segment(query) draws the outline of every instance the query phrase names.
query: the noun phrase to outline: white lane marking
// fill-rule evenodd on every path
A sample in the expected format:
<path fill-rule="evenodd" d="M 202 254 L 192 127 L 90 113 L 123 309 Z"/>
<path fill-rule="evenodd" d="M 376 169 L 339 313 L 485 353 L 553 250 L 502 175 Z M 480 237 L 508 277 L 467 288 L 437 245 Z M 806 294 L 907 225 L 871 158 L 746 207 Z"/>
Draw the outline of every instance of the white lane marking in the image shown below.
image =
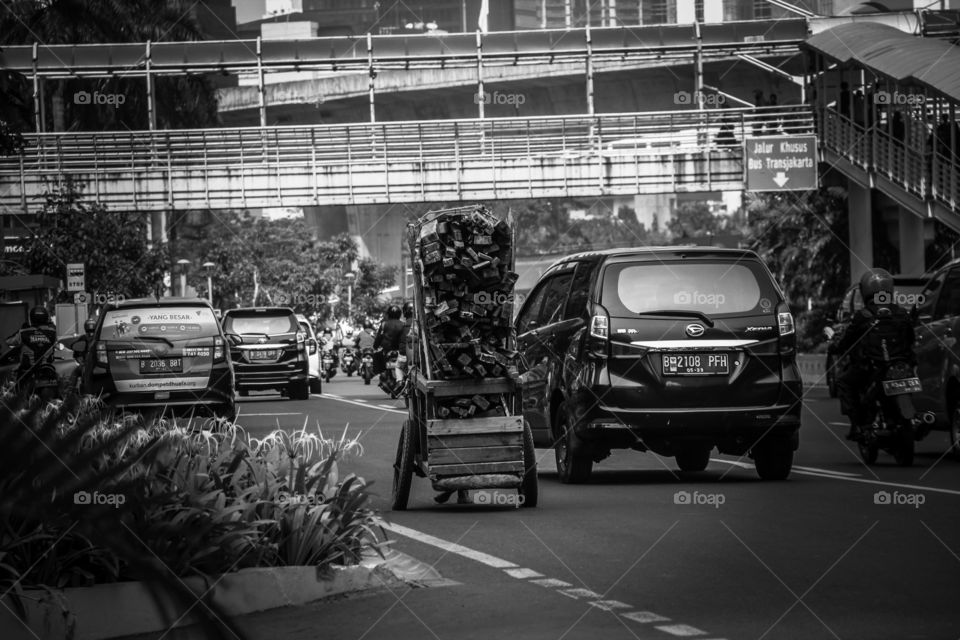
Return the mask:
<path fill-rule="evenodd" d="M 559 593 L 575 599 L 584 598 L 594 600 L 601 600 L 604 596 L 588 589 L 582 588 L 573 588 L 571 589 L 565 589 L 559 590 Z"/>
<path fill-rule="evenodd" d="M 657 629 L 676 636 L 685 637 L 689 637 L 701 635 L 706 635 L 706 632 L 685 624 L 678 624 L 676 625 L 665 625 L 654 627 Z"/>
<path fill-rule="evenodd" d="M 645 624 L 657 622 L 668 622 L 670 619 L 651 612 L 641 611 L 639 612 L 633 612 L 621 614 L 624 617 L 638 623 Z"/>
<path fill-rule="evenodd" d="M 320 397 L 341 398 L 342 396 L 335 394 L 325 393 L 321 393 L 323 394 L 310 394 L 314 397 Z"/>
<path fill-rule="evenodd" d="M 488 566 L 500 569 L 517 568 L 516 564 L 496 557 L 455 543 L 449 542 L 431 535 L 394 523 L 384 523 L 384 528 L 404 536 L 415 540 L 476 561 Z"/>
<path fill-rule="evenodd" d="M 849 427 L 851 423 L 847 422 L 832 421 L 828 423 L 830 426 Z"/>
<path fill-rule="evenodd" d="M 253 417 L 276 416 L 284 416 L 305 415 L 301 412 L 291 413 L 284 413 L 239 413 L 238 417 Z"/>
<path fill-rule="evenodd" d="M 531 569 L 525 568 L 520 568 L 516 569 L 505 569 L 504 571 L 513 578 L 521 579 L 534 578 L 543 578 L 544 575 Z"/>
<path fill-rule="evenodd" d="M 588 602 L 588 604 L 605 611 L 613 611 L 616 609 L 628 609 L 632 608 L 631 605 L 615 600 L 600 600 Z"/>
<path fill-rule="evenodd" d="M 793 469 L 799 469 L 805 471 L 829 474 L 833 475 L 849 477 L 862 477 L 862 474 L 853 473 L 810 467 L 794 465 Z"/>
<path fill-rule="evenodd" d="M 378 404 L 377 407 L 388 409 L 397 409 L 397 407 L 393 405 Z"/>
<path fill-rule="evenodd" d="M 569 587 L 573 586 L 569 583 L 561 580 L 550 578 L 543 578 L 545 579 L 530 580 L 531 583 L 550 588 Z"/>
<path fill-rule="evenodd" d="M 359 399 L 356 399 L 356 402 L 364 403 L 368 403 L 369 401 L 365 399 L 361 398 L 357 398 Z"/>
<path fill-rule="evenodd" d="M 425 544 L 431 545 L 491 567 L 505 570 L 511 577 L 542 575 L 532 570 L 521 567 L 506 560 L 454 543 L 396 523 L 384 522 L 383 527 L 395 533 Z M 557 593 L 576 600 L 583 598 L 587 599 L 590 606 L 612 612 L 617 609 L 630 608 L 630 605 L 614 600 L 604 600 L 602 595 L 586 588 L 558 588 Z M 619 614 L 623 617 L 642 624 L 671 621 L 670 619 L 651 612 L 636 611 Z M 689 625 L 675 624 L 656 628 L 674 635 L 687 636 L 705 635 L 705 632 Z M 569 583 L 553 579 L 544 578 L 528 581 L 541 586 L 552 587 L 570 587 Z"/>
<path fill-rule="evenodd" d="M 858 477 L 849 477 L 837 475 L 830 473 L 823 473 L 799 470 L 794 469 L 793 473 L 835 480 L 841 480 L 873 485 L 886 486 L 920 491 L 925 492 L 941 493 L 960 496 L 960 491 L 935 487 L 874 480 Z M 738 466 L 744 466 L 743 463 L 717 459 L 716 462 L 721 462 Z M 751 465 L 744 468 L 755 468 Z"/>
<path fill-rule="evenodd" d="M 728 464 L 746 469 L 755 469 L 754 465 L 738 461 L 734 461 L 721 459 L 710 458 L 710 462 L 719 462 Z"/>
<path fill-rule="evenodd" d="M 321 397 L 335 401 L 350 404 L 354 404 L 369 409 L 381 411 L 388 411 L 403 415 L 407 415 L 407 410 L 400 410 L 393 408 L 388 409 L 373 405 L 361 400 L 353 400 L 340 397 L 326 395 L 320 396 L 313 394 L 317 397 Z"/>

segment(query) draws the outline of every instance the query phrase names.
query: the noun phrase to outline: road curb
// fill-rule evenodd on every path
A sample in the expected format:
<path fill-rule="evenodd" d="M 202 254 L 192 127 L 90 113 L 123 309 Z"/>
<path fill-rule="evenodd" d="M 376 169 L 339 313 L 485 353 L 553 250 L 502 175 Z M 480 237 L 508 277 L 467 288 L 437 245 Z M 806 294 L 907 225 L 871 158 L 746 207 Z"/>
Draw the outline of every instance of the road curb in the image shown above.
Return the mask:
<path fill-rule="evenodd" d="M 326 598 L 382 588 L 446 586 L 453 583 L 445 579 L 432 567 L 400 552 L 388 550 L 385 558 L 371 555 L 355 566 L 335 566 L 326 571 L 307 566 L 244 569 L 224 576 L 211 585 L 196 576 L 182 581 L 197 594 L 205 593 L 231 617 L 285 607 L 302 605 Z M 7 640 L 34 640 L 38 638 L 72 638 L 76 640 L 102 640 L 164 631 L 185 612 L 166 597 L 158 603 L 144 582 L 125 582 L 88 587 L 46 591 L 27 591 L 23 600 L 28 614 L 29 630 L 5 607 L 0 607 L 0 636 Z M 200 617 L 188 611 L 176 626 L 184 626 L 197 623 Z"/>

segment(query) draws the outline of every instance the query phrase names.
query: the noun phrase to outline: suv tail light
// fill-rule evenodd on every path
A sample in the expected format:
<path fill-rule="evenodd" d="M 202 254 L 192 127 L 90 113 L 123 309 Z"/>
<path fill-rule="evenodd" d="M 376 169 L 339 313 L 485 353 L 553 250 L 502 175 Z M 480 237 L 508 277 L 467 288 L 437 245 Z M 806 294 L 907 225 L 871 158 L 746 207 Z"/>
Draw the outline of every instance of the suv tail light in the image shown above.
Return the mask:
<path fill-rule="evenodd" d="M 795 323 L 792 314 L 789 309 L 785 304 L 781 303 L 777 308 L 777 318 L 780 340 L 780 354 L 787 354 L 791 353 L 795 350 L 796 344 Z"/>
<path fill-rule="evenodd" d="M 590 318 L 589 339 L 589 350 L 595 355 L 606 357 L 609 345 L 609 317 L 605 309 L 597 305 L 594 310 L 594 315 Z"/>
<path fill-rule="evenodd" d="M 95 346 L 95 360 L 96 364 L 106 367 L 108 366 L 107 344 L 103 341 L 98 341 Z"/>
<path fill-rule="evenodd" d="M 214 340 L 213 356 L 213 360 L 214 364 L 221 363 L 225 361 L 225 347 L 223 338 L 219 337 L 215 337 Z"/>

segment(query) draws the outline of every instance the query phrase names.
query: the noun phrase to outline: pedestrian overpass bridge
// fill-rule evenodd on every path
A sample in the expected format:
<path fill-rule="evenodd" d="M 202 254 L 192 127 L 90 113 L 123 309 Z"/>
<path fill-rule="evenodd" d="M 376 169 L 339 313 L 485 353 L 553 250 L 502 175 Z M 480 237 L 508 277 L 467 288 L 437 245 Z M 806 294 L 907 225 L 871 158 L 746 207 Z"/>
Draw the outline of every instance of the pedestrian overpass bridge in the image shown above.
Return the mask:
<path fill-rule="evenodd" d="M 804 105 L 753 109 L 695 110 L 638 113 L 290 126 L 123 132 L 76 132 L 28 135 L 22 156 L 0 158 L 0 206 L 29 213 L 40 209 L 48 192 L 67 176 L 83 186 L 88 196 L 114 210 L 219 209 L 617 195 L 728 190 L 743 190 L 743 139 L 758 134 L 811 134 L 815 123 L 811 109 Z"/>

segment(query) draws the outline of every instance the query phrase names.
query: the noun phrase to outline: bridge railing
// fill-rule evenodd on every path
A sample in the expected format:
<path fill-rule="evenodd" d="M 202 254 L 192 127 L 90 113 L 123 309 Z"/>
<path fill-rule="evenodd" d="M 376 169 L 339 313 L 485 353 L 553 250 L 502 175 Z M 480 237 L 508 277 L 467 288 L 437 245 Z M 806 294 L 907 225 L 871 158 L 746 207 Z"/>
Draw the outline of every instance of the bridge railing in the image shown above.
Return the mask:
<path fill-rule="evenodd" d="M 329 125 L 116 132 L 69 132 L 26 135 L 22 169 L 29 174 L 105 173 L 168 170 L 201 170 L 263 166 L 305 165 L 315 167 L 371 164 L 458 162 L 485 160 L 527 159 L 532 162 L 569 158 L 657 158 L 670 155 L 721 151 L 740 154 L 743 137 L 781 133 L 809 133 L 814 129 L 810 108 L 801 105 L 752 109 L 699 110 L 582 116 L 414 121 Z M 15 157 L 0 158 L 0 174 L 20 173 L 22 167 Z"/>
<path fill-rule="evenodd" d="M 818 115 L 821 132 L 821 144 L 865 171 L 875 171 L 921 200 L 930 198 L 955 211 L 960 207 L 960 158 L 956 152 L 933 145 L 931 133 L 925 127 L 905 128 L 894 137 L 882 124 L 873 123 L 869 126 L 856 122 L 833 109 L 825 108 Z"/>

